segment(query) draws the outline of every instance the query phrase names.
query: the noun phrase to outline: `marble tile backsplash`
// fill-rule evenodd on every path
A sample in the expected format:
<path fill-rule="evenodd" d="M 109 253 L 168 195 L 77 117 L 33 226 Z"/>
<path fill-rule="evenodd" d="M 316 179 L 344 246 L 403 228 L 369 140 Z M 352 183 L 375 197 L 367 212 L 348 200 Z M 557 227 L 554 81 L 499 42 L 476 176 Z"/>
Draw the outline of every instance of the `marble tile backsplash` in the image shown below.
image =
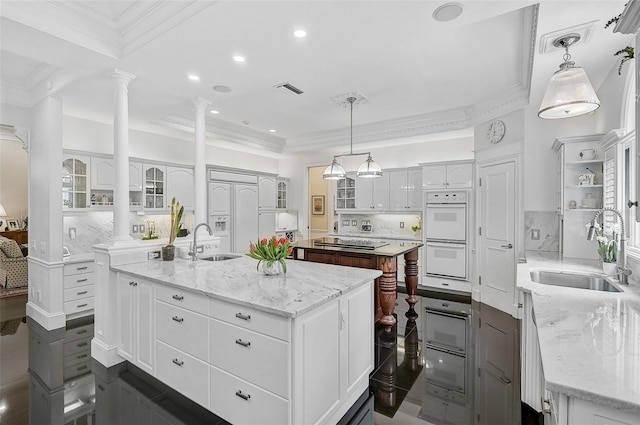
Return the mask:
<path fill-rule="evenodd" d="M 559 219 L 556 211 L 525 211 L 525 250 L 559 252 Z M 532 239 L 535 237 L 539 239 Z"/>
<path fill-rule="evenodd" d="M 362 221 L 369 221 L 372 226 L 372 233 L 376 234 L 395 235 L 402 237 L 415 237 L 414 233 L 410 228 L 419 223 L 421 224 L 422 216 L 419 212 L 412 214 L 340 214 L 338 217 L 338 232 L 342 234 L 362 234 L 361 227 Z M 403 229 L 399 226 L 403 223 Z M 353 225 L 354 221 L 357 224 Z"/>
<path fill-rule="evenodd" d="M 92 246 L 96 244 L 103 243 L 109 240 L 113 234 L 113 212 L 109 211 L 92 211 L 75 215 L 65 215 L 63 218 L 63 245 L 67 246 L 72 254 L 76 254 L 93 252 Z M 140 232 L 132 233 L 132 225 L 138 226 L 143 225 L 147 234 L 151 221 L 155 222 L 156 234 L 161 238 L 167 238 L 169 234 L 170 218 L 170 214 L 146 215 L 138 215 L 134 212 L 129 214 L 129 232 L 134 239 L 141 239 L 144 234 Z M 182 221 L 185 227 L 191 231 L 194 225 L 194 218 L 193 214 L 185 213 Z M 75 228 L 75 239 L 71 239 L 70 234 L 70 228 Z"/>

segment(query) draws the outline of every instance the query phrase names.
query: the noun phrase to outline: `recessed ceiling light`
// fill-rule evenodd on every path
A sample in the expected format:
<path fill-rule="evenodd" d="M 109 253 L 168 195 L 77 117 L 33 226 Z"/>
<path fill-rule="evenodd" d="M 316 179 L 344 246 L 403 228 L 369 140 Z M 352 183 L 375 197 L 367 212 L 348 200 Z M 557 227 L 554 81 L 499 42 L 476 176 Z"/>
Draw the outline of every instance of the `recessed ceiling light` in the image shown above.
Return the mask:
<path fill-rule="evenodd" d="M 213 90 L 222 93 L 228 93 L 232 91 L 232 90 L 230 87 L 222 85 L 216 85 L 212 87 Z"/>
<path fill-rule="evenodd" d="M 443 22 L 450 21 L 458 17 L 462 13 L 463 9 L 462 4 L 453 2 L 444 4 L 437 8 L 433 13 L 433 18 L 437 21 Z"/>
<path fill-rule="evenodd" d="M 198 76 L 194 74 L 190 74 L 189 76 L 188 74 L 188 78 L 193 81 L 198 81 L 200 80 L 199 76 Z"/>
<path fill-rule="evenodd" d="M 219 111 L 215 110 L 210 110 L 210 113 L 213 114 L 219 114 Z"/>
<path fill-rule="evenodd" d="M 239 55 L 235 55 L 234 57 L 233 55 L 233 60 L 237 62 L 245 62 L 245 57 Z"/>
<path fill-rule="evenodd" d="M 274 129 L 270 129 L 269 132 L 274 133 L 277 131 Z"/>
<path fill-rule="evenodd" d="M 299 29 L 294 31 L 294 36 L 298 38 L 302 38 L 306 37 L 306 31 L 301 29 Z"/>

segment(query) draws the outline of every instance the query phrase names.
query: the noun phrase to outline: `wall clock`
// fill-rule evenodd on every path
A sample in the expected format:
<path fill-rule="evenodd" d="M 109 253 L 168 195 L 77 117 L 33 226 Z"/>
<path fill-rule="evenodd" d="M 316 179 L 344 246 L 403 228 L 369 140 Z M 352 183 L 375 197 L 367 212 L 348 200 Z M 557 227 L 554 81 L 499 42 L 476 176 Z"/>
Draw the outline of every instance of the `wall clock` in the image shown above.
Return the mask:
<path fill-rule="evenodd" d="M 504 122 L 500 120 L 496 120 L 491 122 L 487 131 L 486 135 L 487 139 L 490 143 L 495 144 L 501 141 L 504 137 L 506 128 Z"/>

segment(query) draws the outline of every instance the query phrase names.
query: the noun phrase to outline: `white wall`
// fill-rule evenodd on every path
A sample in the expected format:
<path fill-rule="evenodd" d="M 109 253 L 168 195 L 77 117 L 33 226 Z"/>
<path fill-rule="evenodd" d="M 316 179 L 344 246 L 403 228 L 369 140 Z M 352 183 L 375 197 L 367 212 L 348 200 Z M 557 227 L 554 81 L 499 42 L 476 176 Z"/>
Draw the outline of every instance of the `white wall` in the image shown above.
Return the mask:
<path fill-rule="evenodd" d="M 28 158 L 27 153 L 22 147 L 22 143 L 16 141 L 0 140 L 0 201 L 7 213 L 7 218 L 23 219 L 27 215 L 28 199 Z M 1 230 L 5 227 L 4 222 Z M 5 218 L 0 218 L 0 220 L 5 220 Z"/>

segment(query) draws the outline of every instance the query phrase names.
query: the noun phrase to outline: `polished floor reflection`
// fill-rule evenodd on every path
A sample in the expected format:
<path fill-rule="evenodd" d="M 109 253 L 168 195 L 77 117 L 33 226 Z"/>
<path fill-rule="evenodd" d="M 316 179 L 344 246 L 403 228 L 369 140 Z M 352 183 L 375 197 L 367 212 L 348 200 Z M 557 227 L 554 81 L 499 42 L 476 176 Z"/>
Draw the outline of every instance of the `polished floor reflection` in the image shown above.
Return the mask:
<path fill-rule="evenodd" d="M 93 335 L 92 316 L 68 322 L 67 328 L 47 331 L 24 314 L 25 297 L 15 297 L 0 301 L 0 425 L 123 424 L 150 425 L 225 424 L 225 421 L 127 363 L 107 369 L 90 357 L 90 342 Z M 478 329 L 481 315 L 487 314 L 476 304 L 468 316 L 439 312 L 437 303 L 455 304 L 458 300 L 421 298 L 415 310 L 408 310 L 399 293 L 397 323 L 389 333 L 381 329 L 376 332 L 375 355 L 376 365 L 370 376 L 370 386 L 374 399 L 376 425 L 398 424 L 409 425 L 490 423 L 484 420 L 474 421 L 478 414 L 494 408 L 492 403 L 505 401 L 479 397 L 476 393 L 483 383 L 474 381 L 474 372 L 485 360 L 495 366 L 490 349 L 476 360 L 477 347 L 483 346 L 482 333 Z M 506 316 L 506 326 L 517 332 L 517 321 Z M 519 374 L 519 368 L 506 365 L 503 373 Z M 516 376 L 518 392 L 511 399 L 519 401 L 519 380 Z M 507 425 L 515 422 L 499 419 Z M 488 406 L 478 406 L 479 399 Z M 512 389 L 503 387 L 502 394 Z M 496 341 L 494 334 L 489 339 Z"/>

